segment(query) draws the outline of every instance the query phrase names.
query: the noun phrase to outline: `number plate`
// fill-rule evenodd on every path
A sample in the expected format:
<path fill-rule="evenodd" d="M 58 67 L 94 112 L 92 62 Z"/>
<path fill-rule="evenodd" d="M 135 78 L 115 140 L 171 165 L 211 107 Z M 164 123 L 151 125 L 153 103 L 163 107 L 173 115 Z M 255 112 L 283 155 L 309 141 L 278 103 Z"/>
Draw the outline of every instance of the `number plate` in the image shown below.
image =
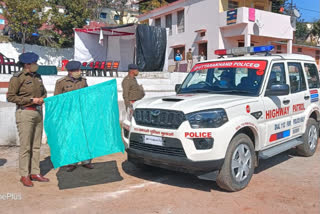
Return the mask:
<path fill-rule="evenodd" d="M 144 143 L 147 144 L 155 145 L 159 146 L 163 146 L 163 142 L 162 137 L 155 136 L 145 135 L 144 138 Z"/>

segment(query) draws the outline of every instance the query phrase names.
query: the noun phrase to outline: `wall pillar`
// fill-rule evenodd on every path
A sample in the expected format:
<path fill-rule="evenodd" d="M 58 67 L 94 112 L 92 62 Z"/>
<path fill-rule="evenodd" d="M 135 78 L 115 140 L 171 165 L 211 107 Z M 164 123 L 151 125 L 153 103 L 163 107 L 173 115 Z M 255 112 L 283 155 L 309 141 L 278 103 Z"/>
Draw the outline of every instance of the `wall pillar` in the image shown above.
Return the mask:
<path fill-rule="evenodd" d="M 288 40 L 287 45 L 287 52 L 288 54 L 292 54 L 292 40 Z"/>

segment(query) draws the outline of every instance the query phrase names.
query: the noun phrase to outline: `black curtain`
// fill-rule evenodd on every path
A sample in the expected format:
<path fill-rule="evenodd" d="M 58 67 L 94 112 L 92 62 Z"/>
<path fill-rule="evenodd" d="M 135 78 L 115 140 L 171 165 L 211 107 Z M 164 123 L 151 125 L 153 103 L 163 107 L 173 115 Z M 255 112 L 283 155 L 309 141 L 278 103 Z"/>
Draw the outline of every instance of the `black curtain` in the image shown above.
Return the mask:
<path fill-rule="evenodd" d="M 139 25 L 136 29 L 136 41 L 137 49 L 136 51 L 137 55 L 136 60 L 137 58 L 137 64 L 140 71 L 162 71 L 164 66 L 167 42 L 166 29 L 164 28 L 157 27 L 145 25 Z"/>

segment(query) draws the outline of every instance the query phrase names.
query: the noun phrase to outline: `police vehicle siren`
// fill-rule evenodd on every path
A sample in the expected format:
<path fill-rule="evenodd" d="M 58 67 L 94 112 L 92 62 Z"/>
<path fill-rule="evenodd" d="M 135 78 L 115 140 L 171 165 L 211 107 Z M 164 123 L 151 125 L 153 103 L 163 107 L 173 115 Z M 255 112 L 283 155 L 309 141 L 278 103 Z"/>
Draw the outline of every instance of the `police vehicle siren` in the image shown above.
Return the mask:
<path fill-rule="evenodd" d="M 238 55 L 252 54 L 265 52 L 268 53 L 274 49 L 274 46 L 272 45 L 266 45 L 268 46 L 263 46 L 247 47 L 243 47 L 228 49 L 221 49 L 215 50 L 215 54 L 221 56 L 221 57 L 225 55 L 240 56 Z"/>

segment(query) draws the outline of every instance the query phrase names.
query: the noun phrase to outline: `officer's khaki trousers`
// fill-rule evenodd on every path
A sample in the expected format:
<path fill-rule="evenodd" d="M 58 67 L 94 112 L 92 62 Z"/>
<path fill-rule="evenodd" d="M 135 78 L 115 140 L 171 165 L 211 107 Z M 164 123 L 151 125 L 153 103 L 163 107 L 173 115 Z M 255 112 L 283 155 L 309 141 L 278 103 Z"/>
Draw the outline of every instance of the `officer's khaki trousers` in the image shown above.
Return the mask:
<path fill-rule="evenodd" d="M 19 134 L 20 141 L 19 164 L 19 172 L 21 176 L 26 176 L 30 174 L 40 174 L 40 169 L 39 165 L 40 157 L 40 148 L 42 136 L 43 124 L 43 118 L 41 113 L 37 111 L 29 110 L 20 110 L 20 109 L 16 111 L 16 121 Z"/>
<path fill-rule="evenodd" d="M 193 64 L 193 60 L 187 60 L 187 72 L 189 73 L 191 71 Z"/>

